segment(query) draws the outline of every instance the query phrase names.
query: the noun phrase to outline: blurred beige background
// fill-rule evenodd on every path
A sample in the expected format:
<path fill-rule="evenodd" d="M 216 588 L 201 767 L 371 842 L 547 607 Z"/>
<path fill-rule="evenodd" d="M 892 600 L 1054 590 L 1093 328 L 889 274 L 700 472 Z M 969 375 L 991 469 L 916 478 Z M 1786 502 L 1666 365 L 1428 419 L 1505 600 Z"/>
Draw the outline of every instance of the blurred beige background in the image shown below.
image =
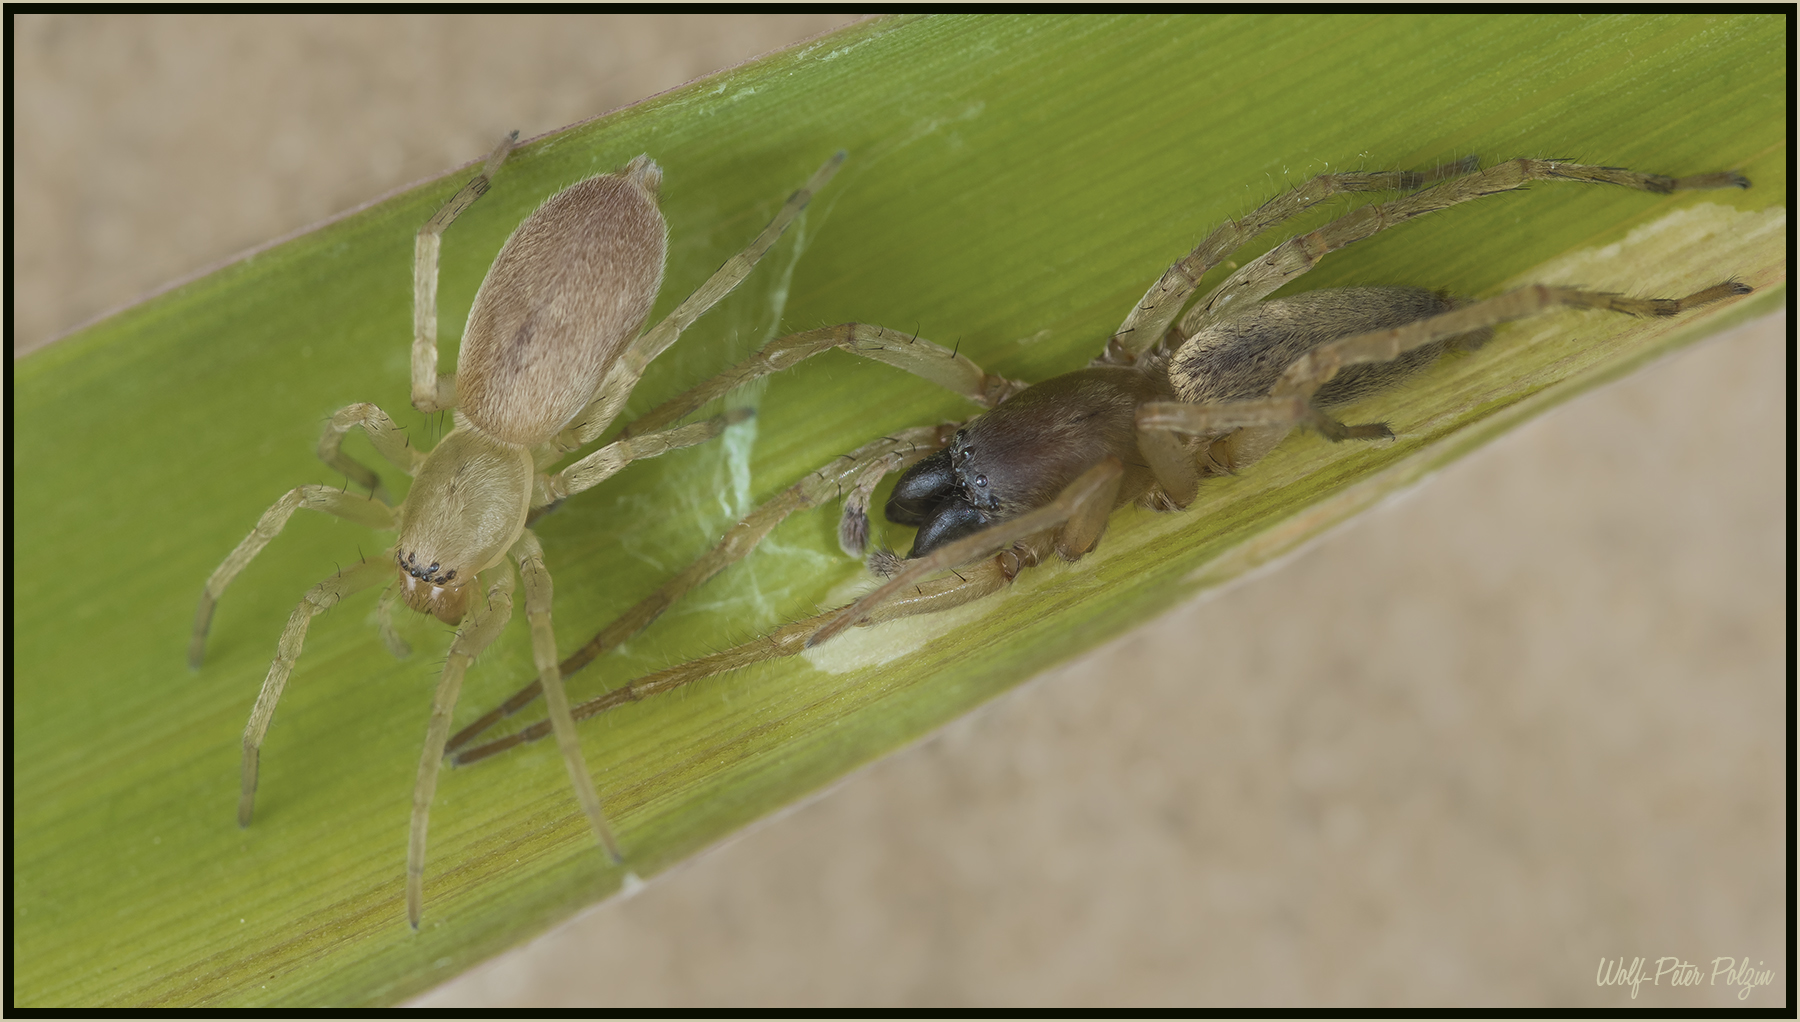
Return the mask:
<path fill-rule="evenodd" d="M 1182 609 L 1014 692 L 808 803 L 426 995 L 420 1006 L 1500 1005 L 1683 1008 L 1780 1005 L 1784 944 L 1785 320 L 1778 316 L 1691 349 L 1540 419 L 1258 577 Z M 846 15 L 579 17 L 206 17 L 19 16 L 15 28 L 15 344 L 26 349 L 167 282 L 486 151 L 499 124 L 535 136 L 847 22 Z M 1700 963 L 1745 954 L 1775 970 L 1775 982 L 1740 1001 L 1730 990 L 1596 987 L 1601 958 L 1669 955 Z"/>

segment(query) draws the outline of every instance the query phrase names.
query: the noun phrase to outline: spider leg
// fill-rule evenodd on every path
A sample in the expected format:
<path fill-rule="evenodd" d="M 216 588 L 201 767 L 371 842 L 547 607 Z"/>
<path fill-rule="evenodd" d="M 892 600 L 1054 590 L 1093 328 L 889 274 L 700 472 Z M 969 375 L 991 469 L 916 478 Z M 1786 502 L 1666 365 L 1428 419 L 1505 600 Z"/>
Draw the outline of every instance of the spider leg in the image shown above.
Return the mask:
<path fill-rule="evenodd" d="M 753 413 L 748 409 L 736 409 L 724 414 L 690 425 L 623 438 L 600 448 L 553 475 L 538 477 L 532 500 L 533 508 L 544 508 L 596 485 L 634 461 L 658 456 L 670 451 L 704 443 L 720 435 L 727 427 L 750 418 Z"/>
<path fill-rule="evenodd" d="M 411 446 L 405 434 L 386 413 L 373 403 L 357 403 L 345 407 L 333 415 L 320 439 L 317 452 L 321 461 L 370 491 L 377 499 L 392 502 L 389 494 L 374 471 L 341 451 L 342 440 L 352 428 L 361 428 L 381 455 L 408 476 L 414 475 L 425 458 L 425 452 Z"/>
<path fill-rule="evenodd" d="M 516 130 L 503 139 L 490 154 L 480 174 L 465 185 L 418 230 L 415 242 L 414 279 L 414 339 L 411 363 L 412 384 L 411 397 L 414 407 L 424 413 L 453 407 L 455 403 L 454 374 L 438 375 L 437 324 L 436 302 L 441 235 L 460 215 L 489 190 L 491 180 L 509 154 L 517 138 Z"/>
<path fill-rule="evenodd" d="M 423 905 L 423 874 L 430 810 L 451 718 L 468 665 L 491 643 L 511 617 L 514 582 L 511 569 L 503 563 L 487 573 L 495 579 L 488 588 L 486 605 L 470 608 L 451 645 L 435 696 L 415 787 L 408 845 L 406 887 L 408 921 L 415 932 L 418 928 Z"/>
<path fill-rule="evenodd" d="M 648 675 L 572 708 L 572 719 L 582 720 L 610 709 L 702 679 L 764 661 L 793 655 L 803 650 L 806 638 L 831 617 L 834 611 L 787 625 L 743 645 Z M 453 762 L 460 766 L 476 762 L 524 743 L 540 739 L 552 732 L 551 721 L 541 721 L 508 736 L 455 754 Z"/>
<path fill-rule="evenodd" d="M 629 436 L 666 426 L 744 384 L 785 369 L 815 355 L 836 348 L 900 368 L 955 393 L 984 408 L 990 408 L 1024 386 L 985 372 L 975 362 L 933 342 L 870 324 L 850 323 L 783 336 L 769 343 L 746 360 L 661 405 L 625 427 L 621 436 Z"/>
<path fill-rule="evenodd" d="M 1679 190 L 1747 188 L 1750 182 L 1735 173 L 1714 173 L 1681 178 L 1551 160 L 1515 159 L 1391 201 L 1360 207 L 1310 233 L 1287 240 L 1238 270 L 1193 307 L 1181 321 L 1180 330 L 1188 336 L 1235 314 L 1236 309 L 1264 297 L 1310 270 L 1324 255 L 1409 220 L 1468 201 L 1520 189 L 1534 181 L 1572 181 L 1611 184 L 1662 194 Z"/>
<path fill-rule="evenodd" d="M 305 508 L 325 512 L 374 529 L 386 530 L 398 528 L 398 512 L 375 497 L 365 498 L 328 486 L 309 484 L 292 489 L 266 511 L 248 536 L 241 541 L 207 580 L 197 606 L 188 657 L 190 668 L 198 669 L 203 660 L 206 639 L 217 603 L 228 586 L 249 563 L 283 528 L 296 509 Z"/>
<path fill-rule="evenodd" d="M 845 609 L 838 608 L 798 622 L 791 623 L 737 647 L 670 667 L 643 677 L 573 707 L 570 714 L 577 721 L 719 674 L 804 652 L 807 639 Z M 961 571 L 961 577 L 936 578 L 919 583 L 913 592 L 901 594 L 883 604 L 858 624 L 874 624 L 903 617 L 951 609 L 1003 589 L 1012 579 L 1018 568 L 1000 563 L 1004 557 L 994 557 Z M 453 763 L 467 765 L 552 733 L 551 721 L 540 721 L 502 738 L 455 754 Z"/>
<path fill-rule="evenodd" d="M 1158 342 L 1192 295 L 1203 275 L 1256 236 L 1335 196 L 1360 192 L 1413 190 L 1442 179 L 1470 173 L 1479 165 L 1472 156 L 1427 172 L 1387 171 L 1320 175 L 1268 201 L 1249 214 L 1216 227 L 1189 255 L 1170 266 L 1133 309 L 1107 343 L 1102 361 L 1127 365 Z"/>
<path fill-rule="evenodd" d="M 1136 429 L 1137 446 L 1162 490 L 1175 508 L 1186 508 L 1196 496 L 1201 472 L 1194 453 L 1176 432 L 1161 428 L 1146 428 L 1140 413 Z"/>
<path fill-rule="evenodd" d="M 374 561 L 365 561 L 313 586 L 291 614 L 278 643 L 278 650 L 262 685 L 243 734 L 243 751 L 238 819 L 240 826 L 248 826 L 252 816 L 258 779 L 260 748 L 285 684 L 300 653 L 312 617 L 333 606 L 345 596 L 380 583 L 393 575 L 392 562 L 385 558 Z"/>
<path fill-rule="evenodd" d="M 605 819 L 596 787 L 583 757 L 558 666 L 551 614 L 553 590 L 552 579 L 544 563 L 542 549 L 535 535 L 527 528 L 509 552 L 517 564 L 524 585 L 527 615 L 531 631 L 534 660 L 548 707 L 548 714 L 579 802 L 601 847 L 615 864 L 623 861 L 617 844 Z"/>
<path fill-rule="evenodd" d="M 866 551 L 869 534 L 868 507 L 874 491 L 888 474 L 908 468 L 918 460 L 909 451 L 905 458 L 890 457 L 873 460 L 863 472 L 852 480 L 844 497 L 838 532 L 840 548 L 847 556 L 860 560 Z"/>
<path fill-rule="evenodd" d="M 560 665 L 560 677 L 568 677 L 599 656 L 640 632 L 683 596 L 744 557 L 781 522 L 794 512 L 833 500 L 871 474 L 898 471 L 939 448 L 948 440 L 949 432 L 938 427 L 919 427 L 871 442 L 807 476 L 762 505 L 729 529 L 713 549 L 605 626 L 588 643 L 568 656 Z M 534 701 L 542 691 L 541 683 L 534 681 L 456 734 L 447 746 L 454 753 L 501 720 Z"/>

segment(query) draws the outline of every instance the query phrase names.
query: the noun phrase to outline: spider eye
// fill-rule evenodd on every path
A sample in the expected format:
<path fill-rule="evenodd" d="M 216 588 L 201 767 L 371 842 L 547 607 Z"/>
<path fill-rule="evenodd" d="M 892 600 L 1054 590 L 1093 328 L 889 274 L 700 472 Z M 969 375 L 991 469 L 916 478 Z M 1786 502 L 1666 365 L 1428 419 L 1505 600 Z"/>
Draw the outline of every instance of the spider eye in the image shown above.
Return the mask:
<path fill-rule="evenodd" d="M 976 476 L 975 483 L 977 487 L 985 488 L 988 484 L 987 477 L 983 474 Z"/>

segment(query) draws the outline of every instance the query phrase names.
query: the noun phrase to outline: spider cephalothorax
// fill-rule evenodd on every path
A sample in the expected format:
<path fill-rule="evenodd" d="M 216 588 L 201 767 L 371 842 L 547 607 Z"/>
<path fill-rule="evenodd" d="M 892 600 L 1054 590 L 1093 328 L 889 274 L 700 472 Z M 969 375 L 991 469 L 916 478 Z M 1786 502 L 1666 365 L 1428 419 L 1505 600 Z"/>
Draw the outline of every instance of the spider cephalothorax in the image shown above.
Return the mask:
<path fill-rule="evenodd" d="M 899 478 L 885 510 L 891 522 L 919 527 L 910 557 L 921 557 L 947 543 L 1045 503 L 1107 453 L 1133 440 L 1137 405 L 1150 400 L 1173 400 L 1174 394 L 1165 378 L 1134 366 L 1098 366 L 1061 376 L 1027 388 L 958 430 L 946 449 L 918 463 Z"/>

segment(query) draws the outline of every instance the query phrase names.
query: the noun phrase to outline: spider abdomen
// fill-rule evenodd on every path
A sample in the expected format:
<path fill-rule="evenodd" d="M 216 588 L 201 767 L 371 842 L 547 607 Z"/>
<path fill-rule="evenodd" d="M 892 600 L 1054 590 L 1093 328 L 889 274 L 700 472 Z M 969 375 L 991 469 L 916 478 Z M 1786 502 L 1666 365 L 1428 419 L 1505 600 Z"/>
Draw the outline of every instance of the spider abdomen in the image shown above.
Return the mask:
<path fill-rule="evenodd" d="M 1181 400 L 1192 404 L 1257 398 L 1267 394 L 1286 368 L 1307 352 L 1332 340 L 1407 324 L 1454 309 L 1458 303 L 1434 291 L 1412 287 L 1355 287 L 1317 290 L 1260 303 L 1235 318 L 1204 328 L 1185 341 L 1169 363 L 1169 377 Z M 1443 341 L 1409 351 L 1392 361 L 1347 367 L 1317 391 L 1316 402 L 1324 406 L 1346 403 L 1387 386 L 1430 364 L 1446 346 Z"/>
<path fill-rule="evenodd" d="M 592 177 L 555 194 L 519 225 L 504 245 L 474 299 L 458 360 L 457 407 L 474 425 L 498 440 L 533 447 L 551 439 L 586 405 L 617 356 L 639 332 L 660 289 L 668 230 L 656 203 L 661 171 L 648 157 L 638 157 L 620 173 Z"/>

